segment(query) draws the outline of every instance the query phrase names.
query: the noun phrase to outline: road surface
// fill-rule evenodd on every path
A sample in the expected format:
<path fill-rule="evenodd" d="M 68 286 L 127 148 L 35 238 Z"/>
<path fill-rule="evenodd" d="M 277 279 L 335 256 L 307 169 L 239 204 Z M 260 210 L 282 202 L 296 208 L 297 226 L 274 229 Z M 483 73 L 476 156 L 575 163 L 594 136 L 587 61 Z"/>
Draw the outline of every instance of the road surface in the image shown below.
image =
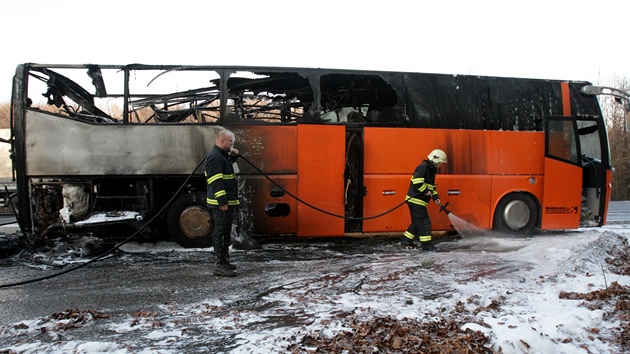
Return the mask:
<path fill-rule="evenodd" d="M 176 250 L 176 246 L 168 246 L 131 244 L 109 257 L 75 271 L 40 282 L 0 289 L 0 327 L 29 319 L 48 318 L 54 314 L 74 309 L 103 312 L 112 319 L 120 320 L 133 314 L 153 314 L 163 311 L 165 307 L 181 304 L 201 304 L 209 299 L 233 300 L 232 310 L 263 313 L 275 306 L 274 293 L 281 292 L 295 297 L 294 301 L 301 301 L 300 293 L 314 284 L 322 286 L 321 290 L 352 294 L 361 292 L 365 282 L 382 270 L 388 271 L 379 281 L 371 281 L 370 286 L 387 290 L 390 276 L 398 277 L 398 264 L 425 264 L 430 267 L 437 262 L 446 268 L 482 269 L 478 274 L 486 274 L 485 267 L 490 267 L 492 272 L 513 272 L 525 265 L 521 264 L 493 265 L 501 253 L 517 250 L 539 237 L 555 237 L 551 234 L 512 242 L 506 246 L 474 249 L 478 245 L 470 244 L 470 253 L 463 259 L 460 254 L 452 260 L 448 258 L 452 253 L 411 254 L 400 249 L 398 239 L 388 238 L 322 240 L 315 242 L 298 241 L 264 244 L 262 249 L 249 251 L 232 251 L 230 260 L 238 266 L 238 276 L 231 278 L 213 276 L 211 269 L 211 253 L 206 250 Z M 7 284 L 51 274 L 86 261 L 71 244 L 59 243 L 54 253 L 26 256 L 18 260 L 0 260 L 0 284 Z M 612 228 L 630 224 L 630 202 L 611 203 L 608 220 Z M 422 285 L 423 297 L 428 299 L 443 296 L 451 280 L 425 279 Z M 258 328 L 269 326 L 300 325 L 304 320 L 303 316 L 279 313 L 273 320 L 258 324 Z M 221 351 L 236 344 L 218 334 L 219 341 L 212 340 L 210 351 Z M 75 336 L 94 336 L 93 329 L 83 328 L 73 332 Z M 577 230 L 568 232 L 568 236 L 561 232 L 558 237 L 570 237 L 581 233 Z M 0 349 L 4 343 L 0 335 Z M 304 299 L 313 294 L 304 293 Z M 222 308 L 227 315 L 231 310 Z M 605 227 L 599 233 L 607 232 Z"/>

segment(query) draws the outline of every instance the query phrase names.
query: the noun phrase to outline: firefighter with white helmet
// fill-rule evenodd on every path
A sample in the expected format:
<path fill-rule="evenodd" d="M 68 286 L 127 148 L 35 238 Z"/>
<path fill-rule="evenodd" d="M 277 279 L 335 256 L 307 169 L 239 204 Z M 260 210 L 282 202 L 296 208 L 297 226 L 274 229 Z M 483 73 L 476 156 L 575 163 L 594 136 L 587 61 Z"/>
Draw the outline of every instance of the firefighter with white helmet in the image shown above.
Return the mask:
<path fill-rule="evenodd" d="M 431 231 L 431 221 L 427 211 L 427 207 L 431 199 L 437 204 L 441 205 L 435 183 L 435 179 L 438 169 L 443 163 L 447 163 L 447 155 L 442 149 L 435 149 L 429 154 L 427 159 L 417 166 L 411 179 L 407 195 L 405 199 L 408 205 L 412 222 L 403 235 L 401 241 L 401 245 L 407 249 L 417 248 L 413 241 L 418 237 L 421 248 L 426 251 L 436 251 L 437 249 L 432 242 Z"/>
<path fill-rule="evenodd" d="M 444 151 L 440 149 L 435 149 L 428 155 L 428 159 L 435 164 L 437 168 L 438 167 L 443 163 L 447 163 L 447 157 Z"/>

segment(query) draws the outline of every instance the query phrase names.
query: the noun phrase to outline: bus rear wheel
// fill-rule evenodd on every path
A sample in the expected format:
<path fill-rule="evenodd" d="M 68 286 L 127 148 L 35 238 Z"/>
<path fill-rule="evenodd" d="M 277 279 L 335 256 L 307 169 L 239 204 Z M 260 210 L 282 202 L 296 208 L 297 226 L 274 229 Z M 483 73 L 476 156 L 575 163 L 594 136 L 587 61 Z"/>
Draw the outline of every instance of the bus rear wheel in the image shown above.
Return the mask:
<path fill-rule="evenodd" d="M 167 216 L 167 225 L 169 233 L 172 239 L 181 246 L 185 248 L 204 248 L 212 246 L 212 235 L 213 221 L 212 216 L 206 205 L 206 193 L 195 192 L 182 195 L 175 200 L 169 209 Z"/>
<path fill-rule="evenodd" d="M 530 235 L 537 223 L 538 217 L 538 207 L 533 197 L 524 193 L 512 193 L 503 198 L 499 203 L 495 212 L 494 219 L 494 229 L 500 232 L 504 233 L 522 235 Z"/>

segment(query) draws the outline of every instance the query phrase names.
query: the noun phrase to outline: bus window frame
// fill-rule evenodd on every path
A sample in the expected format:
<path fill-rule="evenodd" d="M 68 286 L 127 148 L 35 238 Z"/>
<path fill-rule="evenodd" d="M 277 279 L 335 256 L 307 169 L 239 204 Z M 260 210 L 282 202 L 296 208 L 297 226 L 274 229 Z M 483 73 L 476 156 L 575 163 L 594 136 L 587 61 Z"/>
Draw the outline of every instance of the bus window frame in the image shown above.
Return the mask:
<path fill-rule="evenodd" d="M 577 166 L 581 166 L 581 147 L 580 143 L 576 117 L 558 116 L 548 116 L 545 120 L 545 157 L 553 159 Z M 550 122 L 556 122 L 558 121 L 569 122 L 572 129 L 573 141 L 575 148 L 576 153 L 575 157 L 575 161 L 568 159 L 555 155 L 550 152 L 551 140 Z M 566 130 L 562 132 L 566 133 Z"/>

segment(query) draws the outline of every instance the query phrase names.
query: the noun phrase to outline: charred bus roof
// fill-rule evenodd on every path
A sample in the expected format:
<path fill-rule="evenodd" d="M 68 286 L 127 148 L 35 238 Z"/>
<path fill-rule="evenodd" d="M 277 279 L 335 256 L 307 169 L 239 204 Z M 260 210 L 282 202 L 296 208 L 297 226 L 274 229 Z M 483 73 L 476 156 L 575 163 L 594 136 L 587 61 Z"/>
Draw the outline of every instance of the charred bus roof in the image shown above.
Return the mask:
<path fill-rule="evenodd" d="M 133 64 L 127 65 L 59 65 L 25 64 L 18 67 L 17 78 L 28 76 L 46 85 L 41 93 L 48 99 L 47 103 L 60 108 L 60 114 L 97 123 L 202 123 L 227 125 L 312 123 L 335 124 L 357 124 L 404 127 L 539 131 L 543 129 L 543 116 L 563 115 L 562 81 L 554 80 L 401 72 L 308 68 L 229 66 L 190 66 Z M 569 85 L 571 97 L 571 114 L 575 116 L 597 116 L 601 115 L 596 98 L 583 95 L 579 90 L 589 82 L 571 81 Z M 121 101 L 122 112 L 117 115 L 107 111 L 96 101 L 113 98 Z"/>

